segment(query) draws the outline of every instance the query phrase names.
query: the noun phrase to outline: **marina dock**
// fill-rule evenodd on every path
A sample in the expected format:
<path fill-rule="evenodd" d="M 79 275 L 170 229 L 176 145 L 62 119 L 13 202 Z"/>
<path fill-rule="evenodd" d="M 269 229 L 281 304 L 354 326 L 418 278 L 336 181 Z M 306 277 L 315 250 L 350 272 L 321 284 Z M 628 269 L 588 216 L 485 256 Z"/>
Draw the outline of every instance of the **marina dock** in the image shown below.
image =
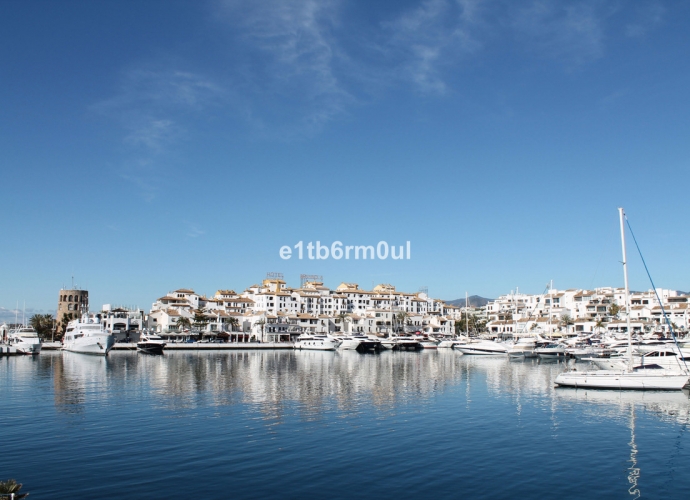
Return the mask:
<path fill-rule="evenodd" d="M 229 342 L 225 343 L 197 342 L 190 343 L 186 342 L 170 342 L 165 345 L 164 351 L 183 350 L 259 350 L 284 349 L 294 349 L 294 343 L 290 342 Z M 119 342 L 114 344 L 112 350 L 136 350 L 136 343 L 125 343 Z"/>
<path fill-rule="evenodd" d="M 174 342 L 166 343 L 164 351 L 183 350 L 200 350 L 204 351 L 215 350 L 251 350 L 294 349 L 294 342 L 242 342 L 214 343 L 196 342 L 192 343 Z M 112 351 L 137 351 L 136 343 L 127 343 L 119 342 L 114 344 Z M 44 342 L 42 345 L 42 350 L 61 350 L 63 345 L 59 342 Z M 0 345 L 0 355 L 14 355 L 16 350 L 10 346 Z"/>

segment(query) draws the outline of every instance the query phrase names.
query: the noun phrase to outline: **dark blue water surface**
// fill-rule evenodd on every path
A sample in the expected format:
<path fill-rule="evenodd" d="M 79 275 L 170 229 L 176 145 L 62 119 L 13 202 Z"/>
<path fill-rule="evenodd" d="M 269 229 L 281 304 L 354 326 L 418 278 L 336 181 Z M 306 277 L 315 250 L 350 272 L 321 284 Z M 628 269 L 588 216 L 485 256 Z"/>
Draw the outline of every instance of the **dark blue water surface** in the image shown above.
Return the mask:
<path fill-rule="evenodd" d="M 33 498 L 510 498 L 688 498 L 690 494 L 690 455 L 687 431 L 690 407 L 687 393 L 645 393 L 554 389 L 553 380 L 564 365 L 467 356 L 442 350 L 431 352 L 361 355 L 355 352 L 242 351 L 238 352 L 171 352 L 159 357 L 127 352 L 114 352 L 106 359 L 64 352 L 44 352 L 36 357 L 0 358 L 0 479 L 15 478 Z"/>

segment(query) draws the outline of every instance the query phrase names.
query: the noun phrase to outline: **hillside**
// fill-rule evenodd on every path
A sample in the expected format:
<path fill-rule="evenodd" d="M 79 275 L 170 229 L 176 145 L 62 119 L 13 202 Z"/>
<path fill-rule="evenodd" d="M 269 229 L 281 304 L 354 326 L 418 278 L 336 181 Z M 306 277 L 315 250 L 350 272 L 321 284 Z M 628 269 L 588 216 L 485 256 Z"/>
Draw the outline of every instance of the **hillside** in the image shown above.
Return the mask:
<path fill-rule="evenodd" d="M 475 307 L 481 307 L 485 305 L 494 299 L 488 299 L 477 295 L 469 296 L 468 302 L 470 307 L 474 306 Z M 460 298 L 462 299 L 457 299 L 449 301 L 446 301 L 447 304 L 456 306 L 461 307 L 465 307 L 465 298 Z"/>

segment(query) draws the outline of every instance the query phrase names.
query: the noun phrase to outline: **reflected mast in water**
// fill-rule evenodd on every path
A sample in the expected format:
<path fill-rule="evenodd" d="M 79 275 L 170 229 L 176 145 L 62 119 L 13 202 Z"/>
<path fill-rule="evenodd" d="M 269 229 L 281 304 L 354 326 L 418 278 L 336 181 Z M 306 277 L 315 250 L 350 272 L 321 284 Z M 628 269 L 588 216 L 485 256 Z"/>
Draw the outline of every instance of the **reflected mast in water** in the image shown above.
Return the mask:
<path fill-rule="evenodd" d="M 631 439 L 629 443 L 630 449 L 630 466 L 628 469 L 628 481 L 630 486 L 628 490 L 629 494 L 635 498 L 635 499 L 640 498 L 641 494 L 638 486 L 638 482 L 640 475 L 640 468 L 637 467 L 637 454 L 638 452 L 635 439 L 635 407 L 634 403 L 630 403 L 630 427 Z"/>

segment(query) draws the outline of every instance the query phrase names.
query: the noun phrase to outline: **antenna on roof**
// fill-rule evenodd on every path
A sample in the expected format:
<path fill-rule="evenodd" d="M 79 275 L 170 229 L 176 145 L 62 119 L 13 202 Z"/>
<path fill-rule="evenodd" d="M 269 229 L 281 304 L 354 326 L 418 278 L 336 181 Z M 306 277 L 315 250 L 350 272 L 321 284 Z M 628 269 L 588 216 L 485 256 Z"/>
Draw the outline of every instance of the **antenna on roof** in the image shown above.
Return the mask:
<path fill-rule="evenodd" d="M 315 281 L 323 283 L 323 277 L 322 275 L 300 274 L 300 288 L 304 288 L 304 286 L 307 282 L 311 281 Z"/>

